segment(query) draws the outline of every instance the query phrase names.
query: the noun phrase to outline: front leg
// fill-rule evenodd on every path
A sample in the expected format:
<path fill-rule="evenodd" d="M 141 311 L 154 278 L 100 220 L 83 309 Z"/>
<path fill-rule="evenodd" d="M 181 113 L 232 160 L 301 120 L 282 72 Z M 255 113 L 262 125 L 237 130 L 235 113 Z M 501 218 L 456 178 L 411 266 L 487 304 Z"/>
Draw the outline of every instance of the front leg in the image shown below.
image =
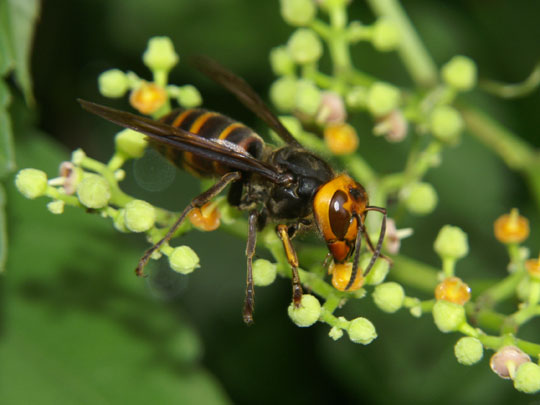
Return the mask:
<path fill-rule="evenodd" d="M 257 229 L 258 215 L 256 211 L 252 211 L 249 213 L 248 226 L 248 234 L 246 250 L 247 264 L 246 290 L 245 295 L 245 301 L 243 311 L 243 319 L 245 323 L 249 325 L 253 323 L 254 297 L 254 287 L 252 267 L 253 257 L 255 253 Z"/>
<path fill-rule="evenodd" d="M 288 230 L 288 226 L 284 224 L 277 225 L 276 231 L 282 242 L 284 247 L 287 259 L 291 267 L 292 271 L 292 283 L 293 301 L 296 307 L 299 307 L 301 302 L 303 292 L 302 289 L 298 272 L 298 267 L 299 265 L 297 256 L 294 248 L 291 241 Z"/>

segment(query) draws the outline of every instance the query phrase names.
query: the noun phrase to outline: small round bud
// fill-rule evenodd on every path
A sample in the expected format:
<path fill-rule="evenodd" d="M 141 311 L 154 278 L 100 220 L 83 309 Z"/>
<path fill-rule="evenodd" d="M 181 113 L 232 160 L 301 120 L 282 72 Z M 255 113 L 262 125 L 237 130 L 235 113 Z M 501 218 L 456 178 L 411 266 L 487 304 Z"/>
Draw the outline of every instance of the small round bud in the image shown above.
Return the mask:
<path fill-rule="evenodd" d="M 282 77 L 273 82 L 270 88 L 270 98 L 275 106 L 280 110 L 284 112 L 288 112 L 293 110 L 296 104 L 297 82 L 295 78 L 286 76 L 288 77 Z"/>
<path fill-rule="evenodd" d="M 500 378 L 507 379 L 514 378 L 516 370 L 523 364 L 531 361 L 529 356 L 516 346 L 509 345 L 500 348 L 490 359 L 490 367 Z"/>
<path fill-rule="evenodd" d="M 15 184 L 17 189 L 27 198 L 32 199 L 45 195 L 47 188 L 47 177 L 46 173 L 40 170 L 29 168 L 19 171 L 15 179 Z"/>
<path fill-rule="evenodd" d="M 355 291 L 361 288 L 364 283 L 364 279 L 360 267 L 357 272 L 356 277 L 352 285 L 349 289 L 345 290 L 350 280 L 352 272 L 352 263 L 348 263 L 332 263 L 329 268 L 329 271 L 332 275 L 332 284 L 337 290 L 350 292 Z"/>
<path fill-rule="evenodd" d="M 178 63 L 179 57 L 177 53 L 175 52 L 173 42 L 167 37 L 154 37 L 149 40 L 147 48 L 143 55 L 143 63 L 152 70 L 164 70 L 168 71 Z"/>
<path fill-rule="evenodd" d="M 308 294 L 303 294 L 300 306 L 296 307 L 292 302 L 288 308 L 288 314 L 291 319 L 297 326 L 302 327 L 307 327 L 312 325 L 319 319 L 321 312 L 321 307 L 320 303 L 316 297 L 312 295 Z"/>
<path fill-rule="evenodd" d="M 441 71 L 443 80 L 450 86 L 460 91 L 466 91 L 471 89 L 476 85 L 477 77 L 477 71 L 476 64 L 470 58 L 459 55 L 454 57 L 447 63 L 443 66 Z"/>
<path fill-rule="evenodd" d="M 217 229 L 220 225 L 220 212 L 217 203 L 213 202 L 207 202 L 203 207 L 199 208 L 194 208 L 188 215 L 188 217 L 193 226 L 203 231 L 212 231 Z"/>
<path fill-rule="evenodd" d="M 356 130 L 350 125 L 346 123 L 342 123 L 340 124 L 334 124 L 326 126 L 324 130 L 324 136 L 325 144 L 334 155 L 344 155 L 354 153 L 358 147 L 359 139 Z"/>
<path fill-rule="evenodd" d="M 463 120 L 459 112 L 452 107 L 444 105 L 434 108 L 430 117 L 430 127 L 433 134 L 438 140 L 448 144 L 456 144 L 459 140 L 460 135 L 464 125 Z"/>
<path fill-rule="evenodd" d="M 532 394 L 540 391 L 540 366 L 531 362 L 528 362 L 523 364 L 517 369 L 514 380 L 514 386 L 517 390 L 525 393 Z"/>
<path fill-rule="evenodd" d="M 98 85 L 99 91 L 103 96 L 111 98 L 118 98 L 123 96 L 127 91 L 129 87 L 129 82 L 126 74 L 118 69 L 110 69 L 100 74 L 98 78 Z"/>
<path fill-rule="evenodd" d="M 306 114 L 309 116 L 314 116 L 316 113 L 319 107 L 321 99 L 321 92 L 311 81 L 302 79 L 297 82 L 297 89 L 295 103 L 296 108 L 301 112 Z"/>
<path fill-rule="evenodd" d="M 368 99 L 368 91 L 366 87 L 360 86 L 355 86 L 350 89 L 347 93 L 345 97 L 345 101 L 347 106 L 354 109 L 358 109 L 363 108 L 366 106 Z"/>
<path fill-rule="evenodd" d="M 432 310 L 434 321 L 439 330 L 446 333 L 458 330 L 461 325 L 466 321 L 465 311 L 463 306 L 442 300 L 435 303 Z"/>
<path fill-rule="evenodd" d="M 56 201 L 49 202 L 47 205 L 47 209 L 52 213 L 56 215 L 62 214 L 64 211 L 65 202 L 61 200 L 54 200 Z"/>
<path fill-rule="evenodd" d="M 349 335 L 350 340 L 355 343 L 360 343 L 366 345 L 372 342 L 377 336 L 375 328 L 371 321 L 363 317 L 359 317 L 352 320 L 349 325 L 347 331 Z"/>
<path fill-rule="evenodd" d="M 321 41 L 315 32 L 310 29 L 302 28 L 295 31 L 290 38 L 287 44 L 287 48 L 293 60 L 299 64 L 305 64 L 315 62 L 321 57 L 323 49 Z"/>
<path fill-rule="evenodd" d="M 467 255 L 468 251 L 468 247 L 467 234 L 457 227 L 449 225 L 445 225 L 440 231 L 434 243 L 434 249 L 439 256 L 444 259 L 447 258 L 459 259 Z"/>
<path fill-rule="evenodd" d="M 494 224 L 494 231 L 496 239 L 503 243 L 520 243 L 528 238 L 530 231 L 528 219 L 520 215 L 518 210 L 515 208 L 511 210 L 510 214 L 506 214 L 499 217 Z"/>
<path fill-rule="evenodd" d="M 473 337 L 464 337 L 460 338 L 454 347 L 454 352 L 457 359 L 460 364 L 467 365 L 472 365 L 476 363 L 482 359 L 483 355 L 483 346 L 481 342 L 477 339 Z"/>
<path fill-rule="evenodd" d="M 470 287 L 459 278 L 457 277 L 448 277 L 437 285 L 435 289 L 435 298 L 438 300 L 443 300 L 455 303 L 459 305 L 463 305 L 468 302 L 471 296 Z"/>
<path fill-rule="evenodd" d="M 313 0 L 280 0 L 280 8 L 281 14 L 284 20 L 289 24 L 295 26 L 305 26 L 309 24 L 313 19 L 316 13 L 316 8 Z"/>
<path fill-rule="evenodd" d="M 408 211 L 416 215 L 426 215 L 432 212 L 436 207 L 438 200 L 437 194 L 434 188 L 431 184 L 423 182 L 417 182 L 410 186 L 407 191 L 407 196 L 405 199 L 405 205 Z"/>
<path fill-rule="evenodd" d="M 177 272 L 183 274 L 188 274 L 192 272 L 197 268 L 200 267 L 199 262 L 199 258 L 195 252 L 188 246 L 184 246 L 175 247 L 172 252 L 169 256 L 169 263 L 172 269 Z"/>
<path fill-rule="evenodd" d="M 400 91 L 395 86 L 382 82 L 375 82 L 369 89 L 367 99 L 367 107 L 371 114 L 377 117 L 385 115 L 389 113 L 398 106 L 400 99 Z"/>
<path fill-rule="evenodd" d="M 294 62 L 285 46 L 280 46 L 272 49 L 270 53 L 270 61 L 273 72 L 277 75 L 288 75 L 293 73 L 295 66 Z"/>
<path fill-rule="evenodd" d="M 139 132 L 129 129 L 124 129 L 116 134 L 115 139 L 115 145 L 117 150 L 124 155 L 131 158 L 139 158 L 143 156 L 148 143 L 146 136 Z"/>
<path fill-rule="evenodd" d="M 154 226 L 156 215 L 155 209 L 152 205 L 145 201 L 139 200 L 132 200 L 125 206 L 124 221 L 126 228 L 133 232 L 146 232 Z"/>
<path fill-rule="evenodd" d="M 388 114 L 378 119 L 376 124 L 373 129 L 373 133 L 376 135 L 384 135 L 386 140 L 389 142 L 400 142 L 406 137 L 408 130 L 408 123 L 402 111 L 398 109 L 394 109 Z"/>
<path fill-rule="evenodd" d="M 128 230 L 125 225 L 125 209 L 121 208 L 123 209 L 119 209 L 113 217 L 113 225 L 115 229 L 121 232 L 128 232 Z"/>
<path fill-rule="evenodd" d="M 329 337 L 330 337 L 335 341 L 339 340 L 343 335 L 343 330 L 340 328 L 333 326 L 335 327 L 332 327 L 329 333 Z"/>
<path fill-rule="evenodd" d="M 164 105 L 167 100 L 167 93 L 163 88 L 153 83 L 143 82 L 139 87 L 131 92 L 129 100 L 132 107 L 133 107 L 143 114 L 151 114 L 155 112 Z"/>
<path fill-rule="evenodd" d="M 177 93 L 177 98 L 178 102 L 182 107 L 187 108 L 193 108 L 202 105 L 202 97 L 200 93 L 196 87 L 192 85 L 185 85 L 178 88 Z"/>
<path fill-rule="evenodd" d="M 341 124 L 346 120 L 347 114 L 343 99 L 339 94 L 329 91 L 325 91 L 321 93 L 321 101 L 316 116 L 316 121 L 320 124 L 325 124 L 329 125 L 334 124 Z"/>
<path fill-rule="evenodd" d="M 95 174 L 87 174 L 80 183 L 77 188 L 77 195 L 80 203 L 89 208 L 97 209 L 106 207 L 111 197 L 111 192 L 110 187 L 106 180 L 102 176 Z"/>
<path fill-rule="evenodd" d="M 390 267 L 389 263 L 385 260 L 378 259 L 375 263 L 371 269 L 369 273 L 365 278 L 366 284 L 371 285 L 378 285 L 382 283 L 385 279 L 389 271 Z M 368 266 L 371 259 L 371 255 L 364 255 L 360 260 L 360 267 L 364 269 Z"/>
<path fill-rule="evenodd" d="M 395 282 L 389 282 L 378 285 L 375 289 L 372 296 L 375 303 L 379 308 L 385 312 L 389 313 L 393 313 L 397 311 L 402 307 L 405 297 L 405 293 L 402 286 Z"/>
<path fill-rule="evenodd" d="M 264 259 L 258 259 L 253 262 L 253 281 L 256 286 L 267 286 L 273 283 L 276 277 L 277 272 L 276 269 L 276 264 Z"/>
<path fill-rule="evenodd" d="M 384 52 L 393 50 L 397 48 L 400 42 L 400 33 L 397 27 L 393 22 L 386 18 L 381 18 L 375 23 L 373 27 L 372 38 L 372 42 L 375 48 L 379 51 Z"/>
<path fill-rule="evenodd" d="M 86 157 L 86 156 L 85 152 L 81 149 L 79 148 L 72 152 L 72 156 L 71 160 L 72 162 L 75 166 L 79 166 Z"/>

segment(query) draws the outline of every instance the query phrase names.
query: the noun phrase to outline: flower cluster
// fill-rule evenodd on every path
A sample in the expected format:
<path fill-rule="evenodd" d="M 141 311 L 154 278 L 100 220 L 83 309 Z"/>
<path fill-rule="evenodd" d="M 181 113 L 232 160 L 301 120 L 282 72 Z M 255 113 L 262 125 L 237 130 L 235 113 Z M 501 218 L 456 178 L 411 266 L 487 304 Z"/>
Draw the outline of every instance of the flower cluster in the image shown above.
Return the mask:
<path fill-rule="evenodd" d="M 295 29 L 286 43 L 271 50 L 270 63 L 277 77 L 270 87 L 270 99 L 281 115 L 280 119 L 301 144 L 343 167 L 369 190 L 371 204 L 385 206 L 390 197 L 397 201 L 395 211 L 423 217 L 436 211 L 438 198 L 435 188 L 425 180 L 426 171 L 442 163 L 441 150 L 459 144 L 465 121 L 455 102 L 458 95 L 476 88 L 476 64 L 466 56 L 455 56 L 443 65 L 429 88 L 404 89 L 368 74 L 353 65 L 350 51 L 360 41 L 368 42 L 379 52 L 399 51 L 406 29 L 397 17 L 384 16 L 369 24 L 347 20 L 347 0 L 280 0 L 282 18 Z M 503 378 L 512 378 L 516 389 L 529 393 L 540 391 L 540 345 L 517 338 L 519 327 L 540 314 L 540 257 L 531 259 L 522 244 L 529 236 L 529 222 L 515 209 L 495 221 L 494 234 L 509 253 L 508 276 L 484 290 L 474 291 L 458 274 L 458 260 L 464 259 L 469 251 L 468 235 L 458 227 L 445 225 L 434 240 L 433 248 L 441 260 L 437 269 L 400 255 L 401 240 L 413 234 L 411 229 L 397 229 L 395 219 L 389 218 L 382 252 L 395 261 L 391 271 L 389 260 L 379 259 L 367 275 L 361 270 L 370 267 L 373 245 L 359 255 L 359 273 L 351 287 L 352 263 L 330 263 L 326 268 L 320 264 L 325 252 L 322 247 L 312 248 L 311 254 L 298 251 L 302 268 L 298 269 L 302 283 L 311 293 L 304 295 L 299 305 L 290 304 L 287 314 L 296 325 L 306 328 L 320 321 L 329 325 L 329 336 L 336 341 L 346 334 L 353 343 L 370 344 L 378 335 L 371 320 L 360 316 L 350 320 L 335 314 L 348 300 L 370 297 L 380 310 L 390 314 L 406 308 L 414 318 L 431 313 L 436 328 L 443 333 L 455 332 L 464 335 L 455 344 L 455 356 L 460 364 L 471 365 L 480 361 L 486 349 L 494 351 L 490 364 L 493 371 Z M 147 146 L 146 138 L 137 132 L 125 130 L 116 134 L 114 154 L 108 163 L 101 163 L 76 150 L 70 162 L 61 163 L 59 176 L 49 180 L 43 171 L 24 168 L 16 177 L 17 188 L 28 198 L 49 197 L 48 209 L 54 214 L 62 214 L 65 205 L 81 207 L 110 219 L 118 231 L 145 233 L 152 245 L 163 237 L 177 218 L 174 214 L 125 194 L 118 185 L 125 175 L 121 167 L 129 159 L 141 158 Z M 98 79 L 100 92 L 106 97 L 121 97 L 129 94 L 129 102 L 138 112 L 158 118 L 170 112 L 172 99 L 187 109 L 201 104 L 201 96 L 193 85 L 175 86 L 167 83 L 168 73 L 179 61 L 169 38 L 152 38 L 142 59 L 154 76 L 149 82 L 132 73 L 114 69 L 104 72 Z M 383 136 L 391 144 L 410 136 L 422 141 L 410 153 L 402 171 L 381 176 L 361 157 L 360 140 L 352 121 L 358 117 L 371 120 L 374 136 Z M 190 218 L 176 231 L 177 235 L 195 228 L 206 231 L 222 228 L 238 234 L 240 229 L 247 229 L 247 221 L 219 197 L 188 214 Z M 260 259 L 253 262 L 254 285 L 269 286 L 278 275 L 291 278 L 291 271 L 281 242 L 270 226 L 258 236 L 273 257 L 273 261 Z M 172 270 L 187 275 L 200 266 L 199 257 L 189 246 L 172 247 L 166 242 L 152 258 L 167 255 Z M 495 313 L 495 305 L 515 295 L 521 302 L 514 314 Z M 368 216 L 365 226 L 367 235 L 375 235 L 382 225 L 379 219 Z M 430 297 L 426 299 L 409 295 L 408 284 L 429 291 Z M 319 61 L 327 56 L 333 71 L 321 72 Z M 489 335 L 484 329 L 496 330 L 499 335 Z M 277 143 L 282 141 L 271 133 Z"/>

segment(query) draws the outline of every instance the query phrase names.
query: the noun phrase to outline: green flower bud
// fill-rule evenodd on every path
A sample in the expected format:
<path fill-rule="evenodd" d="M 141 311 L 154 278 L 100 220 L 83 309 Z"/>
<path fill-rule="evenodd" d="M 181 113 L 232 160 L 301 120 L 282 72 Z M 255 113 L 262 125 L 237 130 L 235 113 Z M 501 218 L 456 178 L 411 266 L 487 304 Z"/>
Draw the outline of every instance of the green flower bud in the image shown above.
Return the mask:
<path fill-rule="evenodd" d="M 321 307 L 320 303 L 316 297 L 312 295 L 308 294 L 303 294 L 300 306 L 297 308 L 292 302 L 288 308 L 288 314 L 291 319 L 297 326 L 302 327 L 307 327 L 313 325 L 319 318 L 321 314 Z"/>
<path fill-rule="evenodd" d="M 483 355 L 483 346 L 481 342 L 477 339 L 473 337 L 464 337 L 460 338 L 454 347 L 454 352 L 457 359 L 460 364 L 467 365 L 472 365 L 476 363 L 482 359 Z"/>
<path fill-rule="evenodd" d="M 192 85 L 185 85 L 178 88 L 177 99 L 180 105 L 185 108 L 193 108 L 202 105 L 202 97 L 200 93 L 196 87 Z"/>
<path fill-rule="evenodd" d="M 313 0 L 280 0 L 280 8 L 281 14 L 284 20 L 289 24 L 295 26 L 305 26 L 309 24 L 313 19 L 316 13 L 316 8 Z"/>
<path fill-rule="evenodd" d="M 111 197 L 110 187 L 106 180 L 102 176 L 95 174 L 87 174 L 79 184 L 77 188 L 77 195 L 80 202 L 85 206 L 89 208 L 97 209 L 105 207 L 108 203 Z"/>
<path fill-rule="evenodd" d="M 402 286 L 395 282 L 388 282 L 377 286 L 373 293 L 373 298 L 376 305 L 382 310 L 389 313 L 393 313 L 400 309 L 402 306 L 405 298 L 405 294 Z"/>
<path fill-rule="evenodd" d="M 49 202 L 47 205 L 47 209 L 52 213 L 56 215 L 62 214 L 64 211 L 65 202 L 61 200 L 54 200 L 56 201 Z"/>
<path fill-rule="evenodd" d="M 377 336 L 375 328 L 371 321 L 363 317 L 359 317 L 352 320 L 349 325 L 347 331 L 349 335 L 350 340 L 355 343 L 360 343 L 366 345 L 372 342 Z"/>
<path fill-rule="evenodd" d="M 369 89 L 367 99 L 367 107 L 371 114 L 377 117 L 380 116 L 386 115 L 398 106 L 400 99 L 400 91 L 395 86 L 382 82 L 375 82 Z"/>
<path fill-rule="evenodd" d="M 175 247 L 172 252 L 169 256 L 169 263 L 172 269 L 177 272 L 183 274 L 188 274 L 194 271 L 195 269 L 200 267 L 199 262 L 200 261 L 198 255 L 188 246 L 184 246 Z"/>
<path fill-rule="evenodd" d="M 390 266 L 388 262 L 385 260 L 378 259 L 373 266 L 369 274 L 365 278 L 365 283 L 369 285 L 378 285 L 382 283 L 385 279 L 389 271 Z M 371 255 L 369 254 L 367 255 L 363 255 L 360 261 L 360 268 L 366 269 L 371 259 Z"/>
<path fill-rule="evenodd" d="M 517 390 L 525 393 L 532 394 L 540 391 L 540 365 L 530 362 L 522 364 L 517 370 L 514 380 L 514 386 Z"/>
<path fill-rule="evenodd" d="M 458 330 L 461 325 L 466 321 L 464 306 L 443 300 L 439 300 L 434 304 L 432 312 L 435 323 L 439 330 L 445 333 Z"/>
<path fill-rule="evenodd" d="M 434 243 L 434 249 L 439 256 L 444 260 L 445 258 L 460 259 L 467 255 L 468 251 L 468 246 L 467 235 L 460 228 L 449 225 L 445 225 L 440 231 Z"/>
<path fill-rule="evenodd" d="M 335 327 L 332 327 L 329 333 L 329 337 L 330 337 L 335 341 L 339 340 L 343 335 L 343 330 L 340 328 L 333 326 Z"/>
<path fill-rule="evenodd" d="M 347 93 L 345 97 L 345 101 L 347 106 L 351 108 L 358 109 L 363 108 L 366 106 L 368 98 L 368 91 L 366 87 L 360 86 L 355 86 L 350 89 Z"/>
<path fill-rule="evenodd" d="M 99 91 L 103 96 L 111 98 L 118 98 L 124 96 L 127 91 L 129 87 L 128 79 L 126 74 L 118 69 L 110 69 L 100 74 L 98 78 L 98 85 Z"/>
<path fill-rule="evenodd" d="M 259 259 L 253 262 L 253 281 L 256 286 L 267 286 L 273 283 L 276 277 L 276 264 L 264 259 Z"/>
<path fill-rule="evenodd" d="M 315 32 L 310 29 L 302 28 L 295 31 L 290 38 L 287 44 L 287 48 L 293 60 L 299 64 L 305 64 L 315 62 L 321 57 L 323 49 L 321 41 Z"/>
<path fill-rule="evenodd" d="M 270 61 L 273 72 L 277 75 L 288 75 L 294 72 L 295 65 L 286 47 L 284 46 L 280 46 L 272 49 L 270 53 Z"/>
<path fill-rule="evenodd" d="M 297 86 L 297 82 L 295 78 L 289 77 L 282 77 L 273 82 L 270 89 L 270 98 L 275 106 L 280 110 L 284 112 L 289 112 L 293 110 L 295 106 L 296 100 Z"/>
<path fill-rule="evenodd" d="M 464 125 L 463 120 L 459 112 L 451 106 L 438 106 L 433 111 L 430 117 L 430 127 L 433 134 L 440 141 L 450 144 L 456 144 L 459 140 L 460 135 Z"/>
<path fill-rule="evenodd" d="M 419 182 L 414 184 L 407 190 L 408 194 L 405 200 L 405 205 L 408 211 L 417 215 L 425 215 L 431 213 L 436 207 L 438 200 L 437 194 L 434 188 L 431 184 L 423 182 Z"/>
<path fill-rule="evenodd" d="M 15 184 L 17 189 L 27 198 L 32 199 L 45 195 L 47 188 L 47 177 L 46 173 L 40 170 L 29 168 L 19 171 L 15 179 Z"/>
<path fill-rule="evenodd" d="M 146 232 L 154 226 L 156 215 L 155 209 L 152 205 L 145 201 L 139 200 L 132 200 L 125 206 L 124 221 L 126 228 L 133 232 Z"/>
<path fill-rule="evenodd" d="M 129 129 L 124 129 L 116 134 L 115 139 L 115 143 L 116 149 L 124 155 L 131 158 L 139 158 L 143 156 L 148 143 L 146 136 L 139 132 Z"/>
<path fill-rule="evenodd" d="M 123 208 L 119 209 L 113 217 L 113 225 L 115 229 L 123 233 L 128 232 L 128 230 L 125 225 L 125 209 Z"/>
<path fill-rule="evenodd" d="M 477 71 L 476 64 L 470 58 L 459 55 L 454 57 L 447 63 L 443 66 L 441 71 L 443 80 L 450 86 L 459 91 L 466 91 L 471 89 L 476 85 L 477 77 Z"/>
<path fill-rule="evenodd" d="M 295 103 L 296 107 L 300 111 L 310 116 L 314 116 L 319 108 L 322 96 L 320 91 L 311 81 L 307 80 L 299 80 L 297 83 L 297 90 Z"/>
<path fill-rule="evenodd" d="M 372 43 L 376 49 L 382 52 L 390 51 L 396 49 L 398 46 L 401 38 L 400 33 L 395 23 L 386 18 L 381 18 L 374 24 L 373 29 Z"/>
<path fill-rule="evenodd" d="M 85 152 L 81 149 L 79 148 L 72 152 L 72 160 L 71 158 L 72 163 L 76 166 L 80 166 L 82 162 L 86 157 L 86 156 Z"/>
<path fill-rule="evenodd" d="M 149 40 L 147 48 L 143 55 L 143 63 L 152 70 L 162 70 L 169 71 L 172 67 L 178 63 L 179 57 L 177 53 L 175 52 L 173 42 L 167 37 L 154 37 Z"/>

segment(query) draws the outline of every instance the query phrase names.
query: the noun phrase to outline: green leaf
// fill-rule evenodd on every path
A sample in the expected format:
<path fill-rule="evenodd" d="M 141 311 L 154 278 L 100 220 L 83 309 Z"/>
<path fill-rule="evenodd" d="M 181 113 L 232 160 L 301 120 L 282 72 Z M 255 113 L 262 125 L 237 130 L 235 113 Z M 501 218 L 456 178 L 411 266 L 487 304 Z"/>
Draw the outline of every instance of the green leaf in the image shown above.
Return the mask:
<path fill-rule="evenodd" d="M 32 88 L 32 84 L 30 72 L 30 54 L 35 24 L 40 8 L 40 2 L 37 0 L 5 0 L 0 3 L 0 20 L 2 28 L 0 28 L 0 74 L 5 75 L 11 68 L 15 68 L 15 75 L 17 83 L 21 87 L 27 103 L 33 103 Z"/>
<path fill-rule="evenodd" d="M 7 186 L 8 212 L 10 220 L 10 254 L 6 273 L 3 277 L 4 306 L 4 327 L 0 349 L 0 403 L 79 404 L 146 404 L 150 403 L 221 404 L 229 402 L 219 384 L 200 364 L 201 344 L 196 334 L 178 310 L 178 301 L 169 306 L 165 299 L 156 299 L 156 290 L 147 279 L 136 278 L 132 271 L 144 247 L 131 245 L 129 236 L 114 231 L 111 223 L 94 214 L 70 207 L 62 215 L 53 215 L 45 208 L 46 198 L 28 200 L 19 194 L 11 181 Z M 18 141 L 20 166 L 44 169 L 52 178 L 59 162 L 68 158 L 68 153 L 43 136 L 34 133 L 30 136 L 23 132 Z M 180 286 L 187 282 L 187 278 L 168 271 L 168 281 Z"/>
<path fill-rule="evenodd" d="M 7 228 L 5 210 L 5 192 L 1 183 L 0 185 L 0 273 L 3 273 L 5 268 L 5 264 L 7 260 L 7 234 L 6 230 Z"/>

